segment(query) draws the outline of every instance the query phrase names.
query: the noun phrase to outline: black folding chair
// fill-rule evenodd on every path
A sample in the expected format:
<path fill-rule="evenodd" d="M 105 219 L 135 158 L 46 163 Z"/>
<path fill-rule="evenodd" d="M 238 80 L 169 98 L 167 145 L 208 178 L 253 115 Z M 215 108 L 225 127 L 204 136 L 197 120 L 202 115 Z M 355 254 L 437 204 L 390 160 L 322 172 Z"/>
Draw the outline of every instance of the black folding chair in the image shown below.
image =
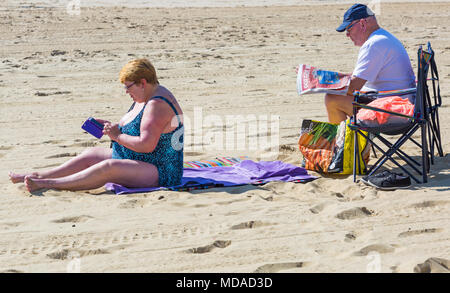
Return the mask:
<path fill-rule="evenodd" d="M 434 153 L 435 147 L 438 152 L 439 156 L 443 157 L 443 153 L 440 132 L 438 109 L 442 103 L 439 86 L 439 81 L 436 64 L 434 58 L 434 52 L 431 47 L 429 42 L 427 50 L 423 50 L 421 45 L 418 51 L 418 57 L 417 88 L 396 91 L 392 91 L 385 93 L 368 93 L 364 94 L 359 92 L 354 92 L 353 113 L 351 124 L 348 126 L 355 131 L 353 167 L 353 178 L 355 183 L 357 170 L 361 170 L 361 165 L 357 135 L 361 135 L 367 139 L 382 155 L 372 167 L 366 172 L 369 176 L 375 173 L 383 164 L 389 160 L 402 170 L 418 183 L 423 183 L 427 182 L 430 163 L 434 164 Z M 362 99 L 392 96 L 406 95 L 408 94 L 415 94 L 414 112 L 413 116 L 409 116 L 369 106 L 358 102 Z M 375 127 L 363 126 L 357 120 L 356 115 L 359 108 L 363 108 L 386 113 L 396 116 L 406 118 L 403 122 L 397 124 L 381 125 Z M 400 149 L 407 141 L 411 141 L 421 149 L 421 158 L 420 162 L 404 152 Z M 402 165 L 396 158 L 400 159 L 416 173 L 420 175 L 421 181 Z M 393 144 L 383 136 L 400 136 Z M 430 95 L 427 81 L 432 81 L 433 89 L 433 98 Z M 416 132 L 420 132 L 420 143 L 412 137 Z M 431 67 L 431 80 L 427 78 Z M 381 146 L 374 141 L 382 142 Z"/>
<path fill-rule="evenodd" d="M 428 129 L 429 131 L 428 136 L 430 140 L 429 143 L 430 147 L 431 163 L 434 164 L 434 148 L 436 147 L 439 156 L 442 157 L 444 156 L 443 151 L 440 132 L 439 115 L 438 110 L 442 103 L 442 99 L 440 93 L 439 81 L 439 77 L 435 60 L 435 56 L 433 51 L 429 42 L 428 41 L 428 46 L 427 51 L 431 53 L 429 61 L 430 68 L 433 93 L 432 97 L 430 97 L 430 93 L 427 88 L 426 95 L 427 103 L 429 106 L 429 125 Z"/>

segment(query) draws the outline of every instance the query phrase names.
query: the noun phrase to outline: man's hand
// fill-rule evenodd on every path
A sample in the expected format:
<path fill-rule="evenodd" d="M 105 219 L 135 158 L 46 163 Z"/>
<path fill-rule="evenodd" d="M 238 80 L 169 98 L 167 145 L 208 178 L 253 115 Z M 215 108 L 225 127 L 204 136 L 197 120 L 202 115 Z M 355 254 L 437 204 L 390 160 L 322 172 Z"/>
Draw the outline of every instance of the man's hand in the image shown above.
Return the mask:
<path fill-rule="evenodd" d="M 347 96 L 353 96 L 353 92 L 355 91 L 359 91 L 364 85 L 366 82 L 366 80 L 359 78 L 355 76 L 352 76 L 350 82 L 347 93 Z"/>

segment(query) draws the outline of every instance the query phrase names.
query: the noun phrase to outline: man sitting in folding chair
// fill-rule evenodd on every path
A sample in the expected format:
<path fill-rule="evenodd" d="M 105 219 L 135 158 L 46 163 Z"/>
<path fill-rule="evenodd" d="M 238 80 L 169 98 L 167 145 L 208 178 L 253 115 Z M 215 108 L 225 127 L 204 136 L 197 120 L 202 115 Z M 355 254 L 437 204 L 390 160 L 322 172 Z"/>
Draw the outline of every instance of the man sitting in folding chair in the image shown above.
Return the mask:
<path fill-rule="evenodd" d="M 408 54 L 400 41 L 387 31 L 379 27 L 375 15 L 366 5 L 360 4 L 354 4 L 344 15 L 343 23 L 336 30 L 340 32 L 346 31 L 346 35 L 352 40 L 355 45 L 360 47 L 357 63 L 352 75 L 348 91 L 346 96 L 327 94 L 325 97 L 325 103 L 328 115 L 329 122 L 336 123 L 346 120 L 347 116 L 352 116 L 353 107 L 352 106 L 354 91 L 382 91 L 402 89 L 415 87 L 415 79 Z M 414 95 L 408 97 L 413 103 Z"/>
<path fill-rule="evenodd" d="M 411 184 L 410 178 L 419 183 L 427 182 L 430 165 L 434 163 L 434 155 L 435 147 L 442 158 L 443 152 L 440 133 L 438 110 L 442 103 L 439 87 L 439 79 L 433 51 L 429 42 L 426 51 L 420 47 L 418 51 L 418 59 L 417 84 L 416 88 L 379 93 L 365 93 L 355 92 L 355 97 L 352 120 L 349 126 L 355 133 L 355 139 L 353 163 L 353 169 L 354 181 L 356 181 L 356 169 L 361 170 L 361 161 L 358 155 L 359 144 L 356 136 L 361 135 L 370 141 L 382 154 L 381 158 L 369 169 L 368 175 L 362 178 L 363 182 L 378 188 L 388 190 L 407 187 Z M 387 99 L 411 93 L 415 95 L 413 115 L 405 115 L 372 106 L 379 100 L 368 105 L 359 102 L 361 98 L 382 98 Z M 374 124 L 363 119 L 362 112 L 368 110 L 395 118 L 395 122 L 390 123 Z M 421 149 L 419 162 L 400 148 L 407 142 L 407 141 L 411 141 Z M 374 174 L 387 161 L 392 162 L 406 174 L 394 173 L 387 170 L 378 174 Z M 396 141 L 391 143 L 386 136 L 401 135 Z M 420 180 L 404 167 L 408 166 L 420 176 Z M 428 85 L 428 80 L 432 81 L 432 95 L 431 97 Z M 419 142 L 412 137 L 417 131 L 420 136 Z M 427 78 L 431 68 L 431 79 Z M 357 112 L 360 107 L 363 111 Z"/>

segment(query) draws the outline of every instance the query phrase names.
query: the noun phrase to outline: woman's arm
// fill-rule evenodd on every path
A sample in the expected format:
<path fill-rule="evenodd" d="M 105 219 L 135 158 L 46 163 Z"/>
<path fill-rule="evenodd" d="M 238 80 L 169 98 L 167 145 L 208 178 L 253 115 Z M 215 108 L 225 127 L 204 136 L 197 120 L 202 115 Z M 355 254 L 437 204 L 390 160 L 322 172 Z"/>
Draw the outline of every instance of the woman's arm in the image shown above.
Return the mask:
<path fill-rule="evenodd" d="M 160 136 L 171 119 L 173 115 L 173 112 L 165 102 L 156 100 L 148 103 L 143 114 L 140 126 L 140 136 L 132 136 L 121 133 L 118 128 L 118 124 L 105 124 L 104 134 L 107 134 L 111 139 L 124 146 L 134 151 L 144 153 L 153 152 L 159 140 Z"/>

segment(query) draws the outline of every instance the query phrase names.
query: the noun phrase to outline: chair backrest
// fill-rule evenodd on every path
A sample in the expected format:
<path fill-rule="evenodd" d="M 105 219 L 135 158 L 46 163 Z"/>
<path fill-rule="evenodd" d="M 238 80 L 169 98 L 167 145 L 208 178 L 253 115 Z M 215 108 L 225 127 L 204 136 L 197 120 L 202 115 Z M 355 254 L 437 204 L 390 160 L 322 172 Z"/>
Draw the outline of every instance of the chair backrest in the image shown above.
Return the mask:
<path fill-rule="evenodd" d="M 430 66 L 430 61 L 434 55 L 434 52 L 424 51 L 421 45 L 418 51 L 418 61 L 417 82 L 414 114 L 415 118 L 420 120 L 423 119 L 427 119 L 427 115 L 430 107 L 427 96 L 428 96 L 428 90 L 427 79 Z"/>
<path fill-rule="evenodd" d="M 428 41 L 427 51 L 423 51 L 421 55 L 423 60 L 422 59 L 423 69 L 431 71 L 431 78 L 429 79 L 425 79 L 423 86 L 423 102 L 424 106 L 423 117 L 428 123 L 429 140 L 429 144 L 431 156 L 431 160 L 433 163 L 435 146 L 440 157 L 444 156 L 441 138 L 439 116 L 438 110 L 442 103 L 442 99 L 440 94 L 439 77 L 435 60 L 435 55 L 430 43 Z M 427 82 L 427 81 L 431 80 L 432 88 L 431 95 Z"/>
<path fill-rule="evenodd" d="M 437 67 L 435 60 L 435 55 L 433 50 L 432 50 L 430 42 L 428 42 L 428 52 L 432 52 L 432 56 L 430 60 L 431 77 L 433 88 L 434 104 L 433 106 L 441 107 L 442 103 L 442 99 L 440 93 L 439 81 L 439 77 Z"/>

